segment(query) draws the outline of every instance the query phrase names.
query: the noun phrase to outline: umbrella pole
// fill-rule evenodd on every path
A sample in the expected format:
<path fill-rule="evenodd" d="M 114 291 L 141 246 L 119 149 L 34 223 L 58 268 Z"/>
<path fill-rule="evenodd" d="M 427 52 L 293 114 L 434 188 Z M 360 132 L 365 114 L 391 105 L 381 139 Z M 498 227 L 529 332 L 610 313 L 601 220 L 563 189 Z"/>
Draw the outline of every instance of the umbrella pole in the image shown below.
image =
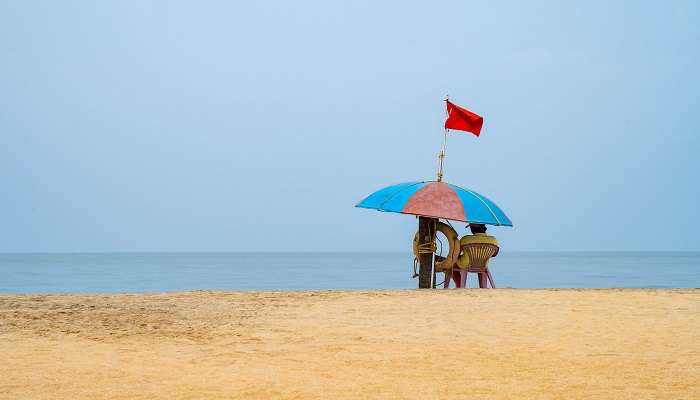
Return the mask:
<path fill-rule="evenodd" d="M 419 225 L 418 229 L 419 241 L 419 271 L 418 288 L 431 288 L 433 283 L 433 266 L 434 254 L 435 222 L 433 218 L 425 217 L 419 217 Z"/>
<path fill-rule="evenodd" d="M 434 250 L 432 255 L 431 266 L 431 288 L 434 289 L 436 288 L 436 272 L 435 265 L 436 251 L 438 250 Z M 437 232 L 437 227 L 438 219 L 433 219 L 433 228 L 432 232 L 433 234 L 432 241 L 436 246 L 437 236 L 436 238 Z"/>

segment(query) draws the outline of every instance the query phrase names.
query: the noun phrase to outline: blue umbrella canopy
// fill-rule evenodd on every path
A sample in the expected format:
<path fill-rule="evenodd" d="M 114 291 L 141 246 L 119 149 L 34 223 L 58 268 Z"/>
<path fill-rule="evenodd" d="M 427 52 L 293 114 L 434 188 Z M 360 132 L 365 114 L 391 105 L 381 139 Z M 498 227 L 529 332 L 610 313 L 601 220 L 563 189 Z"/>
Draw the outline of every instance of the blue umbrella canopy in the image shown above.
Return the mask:
<path fill-rule="evenodd" d="M 434 181 L 417 181 L 402 183 L 386 187 L 371 194 L 357 204 L 356 207 L 374 209 L 381 211 L 392 212 L 437 218 L 441 218 L 478 224 L 485 224 L 499 226 L 512 226 L 512 222 L 496 204 L 484 196 L 471 190 L 447 183 Z"/>

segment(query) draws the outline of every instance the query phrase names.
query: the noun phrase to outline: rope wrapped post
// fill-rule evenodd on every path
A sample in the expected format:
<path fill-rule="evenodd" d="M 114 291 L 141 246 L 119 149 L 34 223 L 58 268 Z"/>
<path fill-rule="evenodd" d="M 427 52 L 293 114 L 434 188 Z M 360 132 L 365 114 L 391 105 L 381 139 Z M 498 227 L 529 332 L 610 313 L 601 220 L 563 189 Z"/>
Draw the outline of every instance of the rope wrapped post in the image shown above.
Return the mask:
<path fill-rule="evenodd" d="M 433 288 L 433 258 L 435 247 L 435 230 L 436 222 L 434 218 L 423 217 L 419 217 L 419 225 L 418 229 L 419 241 L 419 273 L 418 288 Z"/>

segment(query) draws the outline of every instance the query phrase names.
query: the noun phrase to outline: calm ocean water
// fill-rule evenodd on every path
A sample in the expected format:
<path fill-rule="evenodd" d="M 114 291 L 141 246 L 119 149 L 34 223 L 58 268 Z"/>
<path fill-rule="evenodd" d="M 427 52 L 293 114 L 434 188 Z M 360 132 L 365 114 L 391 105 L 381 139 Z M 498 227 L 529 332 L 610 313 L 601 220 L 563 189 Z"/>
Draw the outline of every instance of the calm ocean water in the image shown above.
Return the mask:
<path fill-rule="evenodd" d="M 418 282 L 411 278 L 413 270 L 412 254 L 396 253 L 113 253 L 95 253 L 65 254 L 0 254 L 0 293 L 116 292 L 148 292 L 194 290 L 270 290 L 415 288 Z M 665 288 L 675 287 L 694 288 L 700 287 L 700 253 L 505 253 L 492 260 L 491 267 L 497 286 L 521 288 L 581 288 L 632 287 Z M 472 275 L 469 282 L 472 287 L 475 283 Z"/>

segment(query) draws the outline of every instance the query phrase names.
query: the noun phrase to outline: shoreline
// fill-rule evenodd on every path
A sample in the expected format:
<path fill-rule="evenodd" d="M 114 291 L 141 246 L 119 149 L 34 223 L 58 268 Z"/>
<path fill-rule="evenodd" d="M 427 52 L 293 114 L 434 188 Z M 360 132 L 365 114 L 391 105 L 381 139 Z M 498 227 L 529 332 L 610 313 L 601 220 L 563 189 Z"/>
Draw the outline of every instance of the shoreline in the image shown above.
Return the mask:
<path fill-rule="evenodd" d="M 148 291 L 82 292 L 78 291 L 54 292 L 0 292 L 0 299 L 12 297 L 29 297 L 36 296 L 49 297 L 53 296 L 72 297 L 128 296 L 180 295 L 185 294 L 282 294 L 287 293 L 291 294 L 308 293 L 322 294 L 329 293 L 346 293 L 350 294 L 365 293 L 385 293 L 389 292 L 402 293 L 425 292 L 440 292 L 445 290 L 439 287 L 434 289 L 405 288 L 399 289 L 394 288 L 380 289 L 369 288 L 349 289 L 282 289 L 278 290 L 256 289 L 242 289 L 230 290 L 208 289 Z M 670 292 L 683 291 L 700 291 L 700 287 L 499 287 L 495 289 L 489 287 L 488 290 L 501 292 L 510 291 L 602 291 L 666 291 Z M 468 290 L 479 290 L 471 281 Z M 446 292 L 462 290 L 451 287 Z"/>

